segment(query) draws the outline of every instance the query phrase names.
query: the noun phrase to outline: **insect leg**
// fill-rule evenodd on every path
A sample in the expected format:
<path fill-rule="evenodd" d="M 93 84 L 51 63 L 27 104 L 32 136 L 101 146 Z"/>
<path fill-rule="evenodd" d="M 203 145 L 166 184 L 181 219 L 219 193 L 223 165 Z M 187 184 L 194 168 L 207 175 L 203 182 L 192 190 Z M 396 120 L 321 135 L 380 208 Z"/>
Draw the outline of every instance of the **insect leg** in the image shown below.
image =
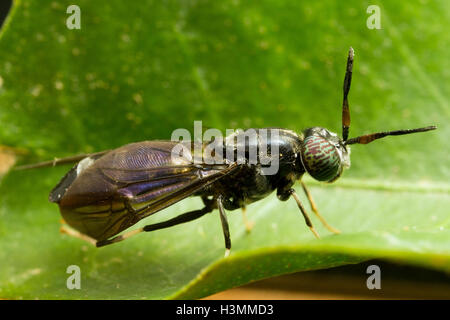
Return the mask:
<path fill-rule="evenodd" d="M 242 215 L 244 223 L 247 233 L 250 233 L 252 228 L 253 228 L 254 224 L 253 222 L 248 220 L 247 218 L 246 211 L 246 206 L 242 207 Z"/>
<path fill-rule="evenodd" d="M 223 197 L 219 196 L 216 201 L 217 201 L 217 206 L 219 210 L 222 227 L 225 241 L 225 248 L 226 248 L 224 257 L 228 257 L 230 253 L 231 245 L 230 235 L 228 222 L 227 220 L 226 213 L 223 206 L 222 201 Z"/>
<path fill-rule="evenodd" d="M 310 220 L 304 207 L 303 206 L 294 189 L 290 189 L 289 192 L 294 198 L 297 203 L 298 206 L 302 213 L 305 220 L 305 222 L 310 229 L 317 238 L 320 238 L 319 234 L 317 233 Z"/>
<path fill-rule="evenodd" d="M 214 207 L 205 206 L 203 209 L 191 211 L 180 215 L 169 220 L 162 222 L 144 226 L 144 227 L 129 231 L 123 234 L 110 239 L 98 241 L 96 245 L 98 247 L 100 247 L 114 243 L 124 240 L 136 234 L 143 232 L 148 232 L 170 227 L 179 224 L 194 220 L 212 211 Z"/>
<path fill-rule="evenodd" d="M 211 212 L 214 208 L 206 206 L 202 209 L 188 212 L 171 219 L 166 221 L 149 225 L 143 227 L 143 231 L 148 232 L 157 230 L 170 227 L 179 224 L 191 221 L 201 217 L 202 216 L 206 214 Z"/>
<path fill-rule="evenodd" d="M 338 234 L 341 232 L 340 231 L 328 224 L 324 218 L 322 217 L 318 211 L 317 207 L 311 195 L 304 182 L 302 181 L 301 180 L 301 184 L 304 191 L 310 203 L 311 207 L 312 210 L 315 214 L 320 220 L 325 227 L 330 231 L 336 234 Z"/>
<path fill-rule="evenodd" d="M 88 236 L 70 227 L 65 224 L 63 224 L 60 228 L 60 232 L 76 238 L 86 241 L 91 244 L 95 246 L 97 241 L 95 239 Z"/>

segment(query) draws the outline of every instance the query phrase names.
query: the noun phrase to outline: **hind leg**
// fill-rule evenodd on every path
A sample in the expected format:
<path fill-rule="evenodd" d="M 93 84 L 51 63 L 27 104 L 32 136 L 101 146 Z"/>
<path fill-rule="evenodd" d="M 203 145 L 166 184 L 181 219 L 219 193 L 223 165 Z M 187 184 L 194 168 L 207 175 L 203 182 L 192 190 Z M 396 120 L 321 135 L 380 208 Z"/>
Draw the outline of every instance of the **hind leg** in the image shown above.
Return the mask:
<path fill-rule="evenodd" d="M 66 224 L 64 220 L 63 219 L 60 229 L 60 233 L 69 235 L 70 236 L 83 240 L 89 243 L 94 246 L 96 246 L 97 242 L 98 241 L 72 228 Z"/>
<path fill-rule="evenodd" d="M 143 232 L 149 232 L 157 230 L 174 226 L 183 223 L 197 219 L 213 210 L 213 207 L 209 206 L 205 206 L 203 209 L 191 211 L 180 215 L 166 221 L 144 226 L 144 227 L 129 231 L 123 234 L 110 239 L 103 240 L 96 242 L 96 246 L 99 247 L 105 246 L 114 243 L 122 241 L 136 234 Z"/>

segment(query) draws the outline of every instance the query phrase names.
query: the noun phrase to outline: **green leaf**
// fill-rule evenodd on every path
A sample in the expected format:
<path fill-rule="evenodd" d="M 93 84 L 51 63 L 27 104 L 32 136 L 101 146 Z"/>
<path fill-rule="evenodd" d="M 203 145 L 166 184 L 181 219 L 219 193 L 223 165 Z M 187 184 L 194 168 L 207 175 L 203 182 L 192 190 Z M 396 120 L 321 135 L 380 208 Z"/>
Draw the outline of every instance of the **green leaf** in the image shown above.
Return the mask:
<path fill-rule="evenodd" d="M 68 1 L 14 1 L 13 10 L 0 34 L 0 144 L 27 150 L 30 156 L 23 161 L 46 160 L 84 152 L 93 152 L 117 147 L 130 142 L 155 139 L 169 139 L 174 128 L 193 130 L 193 120 L 202 120 L 204 127 L 220 129 L 246 127 L 284 127 L 299 131 L 308 126 L 322 126 L 339 133 L 343 82 L 347 51 L 351 45 L 356 51 L 352 88 L 349 96 L 352 118 L 350 137 L 376 131 L 438 125 L 437 131 L 407 136 L 387 138 L 366 146 L 356 144 L 352 149 L 352 166 L 336 184 L 324 185 L 305 178 L 322 214 L 329 223 L 343 232 L 332 236 L 313 215 L 311 220 L 322 237 L 318 241 L 308 230 L 294 201 L 280 202 L 272 195 L 248 207 L 248 216 L 256 225 L 247 235 L 239 211 L 228 213 L 233 246 L 231 255 L 224 260 L 224 243 L 218 214 L 214 212 L 194 222 L 130 238 L 126 241 L 98 249 L 79 240 L 59 233 L 60 217 L 57 207 L 47 201 L 48 193 L 69 168 L 61 167 L 9 173 L 0 183 L 0 298 L 114 298 L 137 299 L 199 298 L 235 286 L 281 274 L 361 262 L 373 258 L 382 258 L 450 272 L 450 195 L 448 157 L 449 119 L 449 34 L 442 26 L 448 21 L 449 3 L 443 0 L 424 3 L 381 3 L 381 30 L 366 28 L 368 2 L 348 1 L 345 5 L 331 1 L 142 1 L 133 3 L 118 1 L 78 1 L 81 11 L 81 30 L 69 30 L 66 25 Z M 200 199 L 190 198 L 138 223 L 135 227 L 160 221 L 201 206 Z M 71 264 L 81 268 L 81 290 L 67 290 L 67 270 Z"/>

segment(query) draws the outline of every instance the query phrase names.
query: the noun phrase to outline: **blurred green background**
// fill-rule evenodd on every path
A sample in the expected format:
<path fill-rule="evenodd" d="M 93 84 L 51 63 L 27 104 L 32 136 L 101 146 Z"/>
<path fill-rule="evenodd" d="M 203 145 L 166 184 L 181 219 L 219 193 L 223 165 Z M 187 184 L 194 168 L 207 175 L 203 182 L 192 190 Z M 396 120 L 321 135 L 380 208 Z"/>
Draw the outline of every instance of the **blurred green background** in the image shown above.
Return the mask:
<path fill-rule="evenodd" d="M 340 134 L 341 124 L 342 85 L 348 48 L 352 46 L 356 51 L 352 87 L 349 97 L 352 120 L 350 136 L 379 131 L 438 125 L 438 131 L 408 136 L 389 138 L 369 145 L 352 147 L 352 166 L 334 186 L 324 186 L 307 179 L 320 210 L 327 220 L 344 233 L 333 237 L 313 219 L 323 238 L 315 241 L 304 225 L 294 202 L 279 203 L 274 195 L 249 207 L 248 215 L 256 224 L 252 234 L 246 236 L 239 212 L 229 214 L 234 252 L 228 260 L 222 260 L 223 242 L 218 215 L 214 214 L 185 226 L 150 234 L 99 250 L 58 233 L 59 216 L 57 207 L 47 202 L 47 194 L 68 168 L 54 168 L 8 174 L 0 184 L 0 297 L 11 298 L 164 298 L 173 297 L 196 298 L 258 279 L 285 273 L 357 262 L 373 257 L 390 259 L 450 271 L 449 165 L 449 36 L 449 1 L 378 2 L 358 1 L 174 1 L 21 1 L 16 0 L 0 34 L 0 145 L 16 148 L 22 153 L 21 162 L 29 162 L 118 147 L 129 142 L 157 139 L 169 139 L 173 130 L 179 128 L 193 129 L 193 120 L 202 120 L 204 127 L 221 129 L 277 126 L 299 131 L 310 126 L 322 126 Z M 84 289 L 76 292 L 65 289 L 65 267 L 70 264 L 80 265 L 84 276 Z M 150 224 L 201 205 L 194 199 L 180 203 L 145 221 Z M 81 30 L 66 28 L 67 6 L 77 4 L 81 10 Z M 369 29 L 367 7 L 374 4 L 380 7 L 381 29 Z"/>

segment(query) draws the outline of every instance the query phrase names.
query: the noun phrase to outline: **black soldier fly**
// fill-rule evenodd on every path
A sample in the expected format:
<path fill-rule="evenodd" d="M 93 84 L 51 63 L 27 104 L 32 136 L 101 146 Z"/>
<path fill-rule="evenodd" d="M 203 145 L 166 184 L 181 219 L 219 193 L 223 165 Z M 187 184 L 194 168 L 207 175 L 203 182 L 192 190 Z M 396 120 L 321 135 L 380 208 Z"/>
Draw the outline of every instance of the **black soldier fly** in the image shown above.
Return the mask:
<path fill-rule="evenodd" d="M 245 209 L 246 205 L 264 198 L 276 190 L 278 200 L 285 201 L 293 196 L 310 230 L 318 237 L 305 209 L 292 186 L 307 173 L 318 181 L 333 182 L 341 176 L 343 169 L 350 166 L 349 144 L 366 144 L 389 135 L 400 135 L 435 130 L 435 126 L 413 129 L 374 133 L 348 139 L 350 120 L 348 97 L 352 76 L 354 52 L 350 47 L 343 87 L 342 138 L 326 129 L 319 127 L 308 128 L 299 134 L 287 129 L 277 129 L 277 137 L 267 139 L 268 149 L 277 151 L 278 171 L 274 174 L 268 175 L 262 174 L 262 162 L 249 164 L 248 153 L 244 153 L 244 161 L 238 162 L 227 158 L 221 164 L 208 161 L 195 161 L 192 152 L 196 143 L 184 141 L 182 145 L 189 151 L 176 159 L 172 158 L 172 150 L 181 143 L 177 141 L 147 141 L 129 144 L 116 149 L 88 155 L 82 155 L 18 168 L 22 169 L 78 162 L 50 193 L 49 200 L 58 204 L 64 220 L 70 227 L 62 228 L 65 232 L 86 240 L 100 247 L 121 241 L 137 233 L 153 231 L 191 221 L 218 209 L 225 240 L 225 255 L 229 254 L 231 246 L 230 234 L 225 210 Z M 148 225 L 118 235 L 142 219 L 190 196 L 200 196 L 204 204 L 202 209 L 187 212 L 166 221 Z M 329 225 L 320 214 L 305 184 L 300 181 L 314 213 L 329 231 L 336 233 L 340 232 Z M 225 138 L 222 147 L 235 153 L 239 146 L 233 141 L 249 131 L 242 131 Z M 244 140 L 242 147 L 247 151 L 253 147 L 255 142 Z M 258 142 L 262 137 L 262 129 L 249 129 L 254 131 Z M 213 142 L 201 142 L 203 148 Z"/>

